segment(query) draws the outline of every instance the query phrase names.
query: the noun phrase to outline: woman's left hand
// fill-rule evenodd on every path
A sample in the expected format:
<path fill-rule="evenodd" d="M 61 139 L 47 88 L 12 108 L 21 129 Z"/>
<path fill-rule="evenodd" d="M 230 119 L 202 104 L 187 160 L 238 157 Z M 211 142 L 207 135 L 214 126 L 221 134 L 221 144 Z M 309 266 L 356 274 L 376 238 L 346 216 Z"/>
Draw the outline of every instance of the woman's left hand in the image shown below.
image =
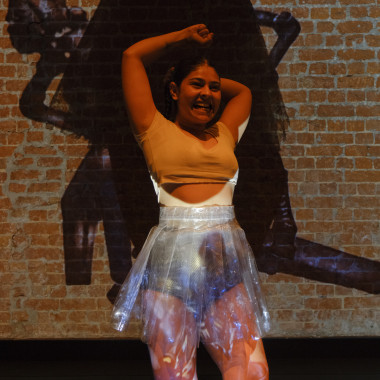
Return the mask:
<path fill-rule="evenodd" d="M 192 42 L 202 46 L 205 47 L 209 46 L 212 42 L 214 34 L 209 31 L 206 25 L 202 24 L 196 24 L 185 29 L 184 31 L 186 32 L 187 36 L 187 40 L 188 42 Z"/>

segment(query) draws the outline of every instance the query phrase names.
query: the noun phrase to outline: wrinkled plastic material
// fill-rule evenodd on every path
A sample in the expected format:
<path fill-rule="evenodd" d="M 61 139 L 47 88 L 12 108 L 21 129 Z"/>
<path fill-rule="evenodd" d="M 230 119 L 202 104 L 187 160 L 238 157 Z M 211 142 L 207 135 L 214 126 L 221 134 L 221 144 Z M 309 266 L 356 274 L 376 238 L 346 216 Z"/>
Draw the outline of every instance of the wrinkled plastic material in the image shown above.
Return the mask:
<path fill-rule="evenodd" d="M 152 342 L 160 329 L 165 329 L 165 338 L 173 342 L 178 341 L 178 327 L 174 328 L 172 323 L 163 324 L 163 315 L 173 314 L 177 326 L 182 325 L 184 330 L 189 328 L 188 322 L 189 318 L 194 319 L 194 338 L 198 341 L 219 340 L 222 345 L 229 343 L 225 340 L 248 338 L 260 339 L 269 329 L 269 315 L 261 289 L 258 273 L 253 255 L 244 232 L 235 219 L 233 206 L 211 206 L 198 208 L 184 207 L 161 207 L 159 224 L 152 229 L 116 300 L 112 316 L 113 326 L 120 331 L 124 330 L 132 318 L 143 320 L 143 341 Z M 242 290 L 237 292 L 234 300 L 221 309 L 211 306 L 233 288 Z M 187 307 L 177 307 L 180 299 Z M 243 312 L 245 323 L 238 316 Z M 159 293 L 159 297 L 151 296 Z"/>

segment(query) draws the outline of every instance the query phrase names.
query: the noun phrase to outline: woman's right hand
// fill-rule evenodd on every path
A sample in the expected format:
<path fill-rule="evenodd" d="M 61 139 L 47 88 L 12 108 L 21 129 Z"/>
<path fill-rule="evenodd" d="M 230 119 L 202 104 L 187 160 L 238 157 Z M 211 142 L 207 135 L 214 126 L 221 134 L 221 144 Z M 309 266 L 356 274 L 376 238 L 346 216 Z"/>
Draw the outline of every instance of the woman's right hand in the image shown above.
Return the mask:
<path fill-rule="evenodd" d="M 201 46 L 205 47 L 209 46 L 212 42 L 214 34 L 209 31 L 206 25 L 202 24 L 197 24 L 195 25 L 194 25 L 184 29 L 184 31 L 187 35 L 187 36 L 186 40 L 191 43 L 194 43 Z"/>

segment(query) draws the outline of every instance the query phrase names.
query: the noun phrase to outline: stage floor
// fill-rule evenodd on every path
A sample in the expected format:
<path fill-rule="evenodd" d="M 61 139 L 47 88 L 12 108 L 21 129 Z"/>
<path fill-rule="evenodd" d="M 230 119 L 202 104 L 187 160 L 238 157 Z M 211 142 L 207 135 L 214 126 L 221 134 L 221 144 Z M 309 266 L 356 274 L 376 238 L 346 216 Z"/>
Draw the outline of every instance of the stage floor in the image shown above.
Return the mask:
<path fill-rule="evenodd" d="M 134 379 L 143 380 L 153 379 L 146 347 L 139 342 L 124 341 L 0 341 L 0 380 L 23 380 L 39 379 L 48 380 L 130 380 Z M 264 341 L 266 348 L 270 370 L 270 380 L 380 380 L 380 339 L 271 339 Z M 221 375 L 205 351 L 201 346 L 198 356 L 198 380 L 221 380 Z"/>

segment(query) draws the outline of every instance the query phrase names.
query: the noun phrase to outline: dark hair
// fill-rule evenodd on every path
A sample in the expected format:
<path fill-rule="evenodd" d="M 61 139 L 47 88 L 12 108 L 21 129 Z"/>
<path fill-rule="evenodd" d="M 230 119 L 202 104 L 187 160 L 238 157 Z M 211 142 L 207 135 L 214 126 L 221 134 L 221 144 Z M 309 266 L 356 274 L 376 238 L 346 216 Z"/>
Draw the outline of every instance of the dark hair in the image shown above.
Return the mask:
<path fill-rule="evenodd" d="M 177 111 L 177 107 L 176 103 L 172 98 L 170 91 L 170 83 L 174 82 L 179 88 L 184 78 L 199 67 L 205 64 L 215 69 L 214 65 L 210 63 L 209 59 L 203 55 L 193 57 L 184 59 L 183 59 L 174 66 L 169 69 L 164 78 L 164 88 L 165 104 L 164 115 L 168 120 L 173 120 Z"/>

